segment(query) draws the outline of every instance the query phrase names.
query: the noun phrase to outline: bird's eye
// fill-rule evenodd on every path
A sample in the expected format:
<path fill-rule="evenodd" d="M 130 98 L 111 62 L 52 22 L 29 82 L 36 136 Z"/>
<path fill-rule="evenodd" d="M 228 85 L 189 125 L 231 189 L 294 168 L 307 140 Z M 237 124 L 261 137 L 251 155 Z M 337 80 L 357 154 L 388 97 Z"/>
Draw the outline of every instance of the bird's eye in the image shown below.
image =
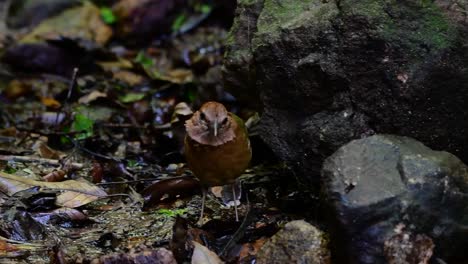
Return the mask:
<path fill-rule="evenodd" d="M 223 119 L 221 124 L 223 125 L 227 124 L 228 120 L 227 116 L 226 118 Z"/>
<path fill-rule="evenodd" d="M 206 121 L 206 116 L 202 111 L 200 114 L 200 119 L 204 121 Z"/>

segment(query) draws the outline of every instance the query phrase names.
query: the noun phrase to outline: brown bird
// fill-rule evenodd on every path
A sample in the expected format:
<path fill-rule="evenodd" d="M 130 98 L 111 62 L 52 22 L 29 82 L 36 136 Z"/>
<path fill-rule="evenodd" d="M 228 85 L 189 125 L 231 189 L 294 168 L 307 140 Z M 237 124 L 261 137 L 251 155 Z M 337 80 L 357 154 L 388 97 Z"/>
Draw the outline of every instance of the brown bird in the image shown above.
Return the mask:
<path fill-rule="evenodd" d="M 207 187 L 234 184 L 236 180 L 245 170 L 249 165 L 252 155 L 247 130 L 242 119 L 232 113 L 228 112 L 222 104 L 215 102 L 207 102 L 186 122 L 185 153 L 188 165 L 194 174 L 200 181 L 203 190 L 202 205 L 200 220 L 202 220 L 206 195 L 206 191 Z M 238 221 L 237 205 L 235 202 L 236 221 Z M 236 197 L 234 185 L 232 185 L 233 196 Z"/>

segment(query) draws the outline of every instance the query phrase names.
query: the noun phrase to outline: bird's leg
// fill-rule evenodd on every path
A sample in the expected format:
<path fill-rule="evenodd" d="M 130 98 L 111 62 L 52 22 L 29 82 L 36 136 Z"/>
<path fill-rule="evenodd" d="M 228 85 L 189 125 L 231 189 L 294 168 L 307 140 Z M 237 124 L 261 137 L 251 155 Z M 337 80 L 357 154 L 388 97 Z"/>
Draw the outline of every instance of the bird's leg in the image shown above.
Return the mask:
<path fill-rule="evenodd" d="M 202 190 L 202 205 L 200 217 L 199 222 L 202 223 L 203 219 L 205 203 L 207 192 L 206 186 L 205 188 L 203 185 Z"/>
<path fill-rule="evenodd" d="M 238 215 L 237 202 L 236 189 L 235 191 L 236 184 L 232 184 L 232 191 L 234 204 L 235 210 L 236 222 L 240 221 L 239 220 Z"/>

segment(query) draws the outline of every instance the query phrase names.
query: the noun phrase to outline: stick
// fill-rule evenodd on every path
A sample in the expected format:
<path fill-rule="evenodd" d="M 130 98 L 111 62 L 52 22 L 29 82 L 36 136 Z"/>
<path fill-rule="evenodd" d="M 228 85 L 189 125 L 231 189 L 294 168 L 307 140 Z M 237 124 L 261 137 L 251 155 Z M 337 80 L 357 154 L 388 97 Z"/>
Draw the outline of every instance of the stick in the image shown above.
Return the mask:
<path fill-rule="evenodd" d="M 0 160 L 6 161 L 25 162 L 34 162 L 46 164 L 55 166 L 59 166 L 63 164 L 61 162 L 60 160 L 41 158 L 37 157 L 25 156 L 4 155 L 3 155 L 0 155 Z M 81 163 L 77 163 L 71 162 L 73 163 L 68 164 L 71 168 L 76 169 L 81 169 L 85 166 Z"/>

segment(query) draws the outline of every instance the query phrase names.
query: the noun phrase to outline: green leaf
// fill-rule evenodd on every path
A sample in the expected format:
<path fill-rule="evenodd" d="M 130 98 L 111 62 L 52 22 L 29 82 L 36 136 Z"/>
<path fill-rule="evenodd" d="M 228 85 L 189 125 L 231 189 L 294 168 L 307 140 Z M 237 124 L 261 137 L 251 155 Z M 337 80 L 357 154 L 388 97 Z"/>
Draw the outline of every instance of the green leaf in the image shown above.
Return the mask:
<path fill-rule="evenodd" d="M 135 93 L 131 92 L 127 94 L 119 97 L 119 100 L 123 103 L 129 103 L 138 101 L 144 98 L 145 96 L 145 94 L 143 93 Z"/>
<path fill-rule="evenodd" d="M 185 93 L 184 95 L 185 99 L 189 102 L 193 102 L 197 99 L 198 95 L 197 91 L 194 89 L 187 88 L 186 90 L 185 88 Z"/>
<path fill-rule="evenodd" d="M 148 68 L 153 66 L 154 64 L 154 62 L 152 58 L 147 56 L 144 51 L 140 51 L 137 55 L 134 60 L 135 62 L 141 64 L 144 68 Z"/>
<path fill-rule="evenodd" d="M 200 8 L 200 11 L 204 14 L 210 13 L 212 9 L 212 6 L 211 6 L 207 4 L 202 4 Z"/>
<path fill-rule="evenodd" d="M 127 167 L 132 168 L 133 168 L 139 165 L 139 162 L 136 160 L 129 159 L 131 160 L 127 160 Z"/>
<path fill-rule="evenodd" d="M 74 120 L 72 124 L 72 129 L 77 132 L 83 132 L 76 135 L 75 138 L 79 140 L 84 139 L 85 139 L 92 136 L 93 135 L 93 131 L 94 121 L 90 119 L 86 116 L 82 114 L 79 113 L 75 115 Z"/>
<path fill-rule="evenodd" d="M 101 17 L 106 24 L 113 24 L 117 21 L 117 17 L 116 17 L 111 9 L 107 7 L 103 7 L 100 9 L 100 13 Z"/>
<path fill-rule="evenodd" d="M 182 216 L 186 213 L 187 209 L 183 208 L 185 209 L 177 209 L 173 210 L 167 209 L 160 209 L 156 212 L 159 214 L 170 217 Z"/>
<path fill-rule="evenodd" d="M 17 172 L 17 169 L 9 166 L 8 164 L 4 169 L 3 171 L 10 174 L 13 174 Z"/>
<path fill-rule="evenodd" d="M 172 32 L 176 32 L 179 31 L 179 30 L 187 19 L 188 18 L 184 15 L 186 14 L 180 14 L 174 21 L 172 25 Z"/>
<path fill-rule="evenodd" d="M 202 14 L 207 14 L 211 12 L 213 8 L 211 5 L 207 4 L 205 4 L 197 3 L 196 5 L 195 3 L 194 10 L 197 12 L 204 13 Z"/>

